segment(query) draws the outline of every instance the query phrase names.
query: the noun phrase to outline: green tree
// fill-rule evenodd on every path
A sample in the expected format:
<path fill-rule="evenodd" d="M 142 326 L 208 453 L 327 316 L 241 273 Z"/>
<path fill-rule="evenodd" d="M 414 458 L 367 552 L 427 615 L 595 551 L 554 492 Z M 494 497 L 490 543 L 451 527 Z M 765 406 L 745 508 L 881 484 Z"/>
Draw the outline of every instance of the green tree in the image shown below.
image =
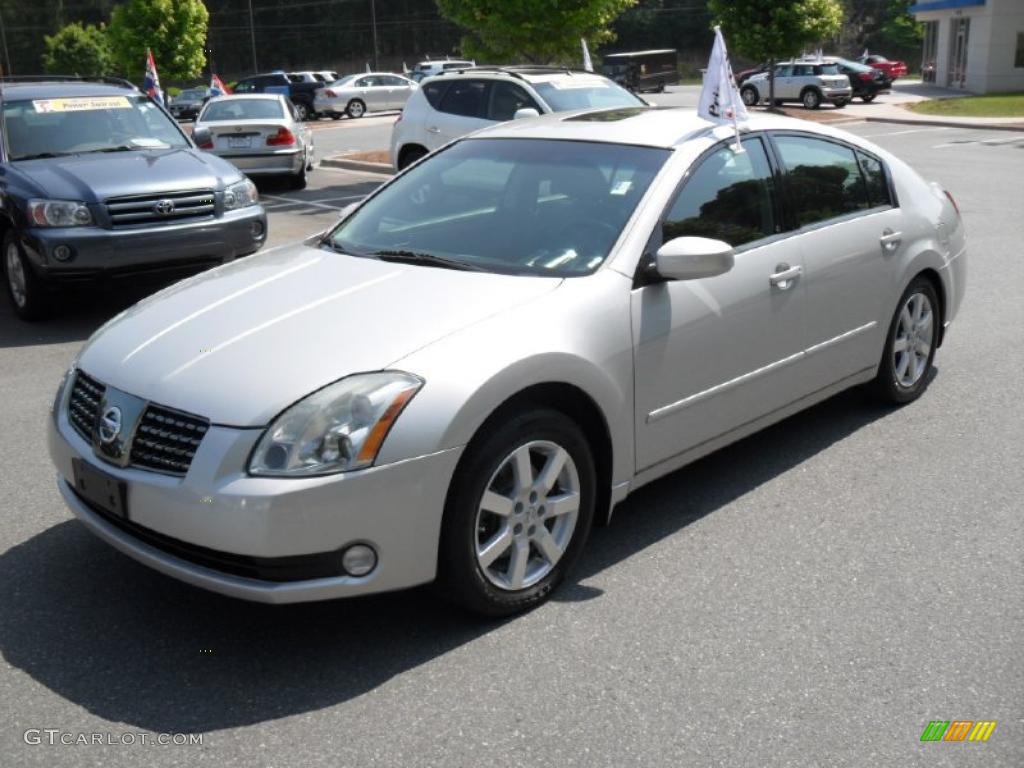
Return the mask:
<path fill-rule="evenodd" d="M 580 38 L 585 38 L 592 49 L 614 37 L 610 25 L 622 11 L 635 4 L 636 0 L 436 0 L 441 14 L 472 33 L 462 39 L 463 54 L 481 59 L 511 63 L 521 60 L 534 63 L 578 62 L 580 58 Z"/>
<path fill-rule="evenodd" d="M 146 50 L 151 49 L 161 77 L 170 80 L 186 80 L 201 76 L 206 61 L 205 48 L 209 14 L 202 0 L 131 0 L 114 8 L 108 32 L 116 66 L 122 74 L 134 80 L 140 80 L 144 71 Z"/>
<path fill-rule="evenodd" d="M 105 29 L 101 26 L 86 25 L 76 22 L 65 26 L 51 36 L 44 36 L 45 50 L 43 57 L 44 68 L 47 73 L 88 76 L 100 76 L 109 74 L 112 70 L 111 52 Z"/>
<path fill-rule="evenodd" d="M 799 55 L 803 50 L 833 38 L 840 32 L 843 20 L 843 8 L 839 0 L 709 0 L 709 9 L 716 23 L 721 26 L 729 48 L 759 61 L 767 60 L 769 64 L 769 103 L 774 105 L 774 64 L 777 59 Z"/>

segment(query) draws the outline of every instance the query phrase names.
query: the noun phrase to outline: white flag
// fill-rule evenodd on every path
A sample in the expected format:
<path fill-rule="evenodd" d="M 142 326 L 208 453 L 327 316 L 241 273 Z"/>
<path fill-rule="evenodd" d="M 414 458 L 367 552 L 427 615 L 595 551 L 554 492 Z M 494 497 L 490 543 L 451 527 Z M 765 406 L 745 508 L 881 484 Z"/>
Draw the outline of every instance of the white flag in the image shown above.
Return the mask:
<path fill-rule="evenodd" d="M 749 120 L 749 115 L 736 87 L 728 57 L 724 40 L 720 28 L 715 26 L 715 40 L 704 79 L 698 107 L 698 115 L 706 119 L 715 121 L 730 120 L 735 122 Z"/>
<path fill-rule="evenodd" d="M 366 73 L 370 73 L 372 70 L 369 62 L 367 62 L 366 65 Z"/>
<path fill-rule="evenodd" d="M 868 48 L 865 48 L 862 54 L 862 58 L 866 58 L 865 59 L 869 56 L 869 53 Z"/>
<path fill-rule="evenodd" d="M 593 65 L 585 38 L 581 38 L 583 65 L 583 69 L 588 72 L 593 72 L 594 70 Z"/>

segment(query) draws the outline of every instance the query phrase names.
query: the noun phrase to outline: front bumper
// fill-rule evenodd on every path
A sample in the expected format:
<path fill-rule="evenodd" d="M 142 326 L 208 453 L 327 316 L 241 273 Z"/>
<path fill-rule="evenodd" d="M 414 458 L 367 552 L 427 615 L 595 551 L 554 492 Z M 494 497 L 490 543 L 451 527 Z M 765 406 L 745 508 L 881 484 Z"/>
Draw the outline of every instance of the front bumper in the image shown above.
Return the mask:
<path fill-rule="evenodd" d="M 215 592 L 259 602 L 286 603 L 336 598 L 400 589 L 431 581 L 435 575 L 440 531 L 445 498 L 461 449 L 453 449 L 388 465 L 319 478 L 289 479 L 249 477 L 242 469 L 262 430 L 212 426 L 205 436 L 187 474 L 182 479 L 139 469 L 113 467 L 94 456 L 91 446 L 74 431 L 63 414 L 49 420 L 49 451 L 57 472 L 58 487 L 70 509 L 96 535 L 129 556 L 169 576 Z M 73 488 L 72 459 L 80 459 L 127 484 L 128 522 L 115 519 L 86 502 Z M 347 576 L 340 565 L 340 551 L 352 543 L 368 543 L 378 552 L 378 566 L 365 577 Z"/>
<path fill-rule="evenodd" d="M 28 230 L 23 241 L 29 260 L 39 276 L 46 282 L 76 282 L 106 275 L 128 277 L 194 266 L 211 266 L 255 252 L 264 244 L 267 234 L 267 218 L 262 206 L 257 205 L 191 223 L 142 228 L 108 229 L 100 227 L 36 228 Z M 61 245 L 69 246 L 74 254 L 70 260 L 60 261 L 54 257 L 54 250 Z"/>

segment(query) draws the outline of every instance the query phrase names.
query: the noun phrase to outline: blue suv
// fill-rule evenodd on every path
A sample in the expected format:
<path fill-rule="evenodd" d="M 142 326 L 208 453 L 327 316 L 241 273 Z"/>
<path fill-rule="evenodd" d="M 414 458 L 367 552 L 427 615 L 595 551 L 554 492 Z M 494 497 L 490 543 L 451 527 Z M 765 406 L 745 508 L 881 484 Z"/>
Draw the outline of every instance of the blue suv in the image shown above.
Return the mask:
<path fill-rule="evenodd" d="M 86 281 L 123 278 L 135 281 L 151 276 L 164 283 L 257 251 L 266 241 L 267 220 L 254 185 L 229 162 L 199 150 L 164 109 L 128 82 L 111 79 L 51 78 L 0 78 L 0 263 L 4 286 L 18 316 L 27 321 L 45 318 L 53 308 L 56 289 Z"/>

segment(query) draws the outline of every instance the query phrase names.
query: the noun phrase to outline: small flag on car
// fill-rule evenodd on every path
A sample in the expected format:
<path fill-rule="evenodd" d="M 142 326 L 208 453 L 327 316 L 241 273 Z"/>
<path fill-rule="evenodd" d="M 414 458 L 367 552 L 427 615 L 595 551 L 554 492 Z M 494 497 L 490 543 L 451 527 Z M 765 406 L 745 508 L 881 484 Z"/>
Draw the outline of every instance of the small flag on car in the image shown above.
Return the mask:
<path fill-rule="evenodd" d="M 143 89 L 152 99 L 162 105 L 164 104 L 163 96 L 154 59 L 150 49 L 147 49 L 145 79 L 144 77 Z"/>
<path fill-rule="evenodd" d="M 593 65 L 587 44 L 585 38 L 581 38 L 582 53 L 583 61 L 583 69 L 588 72 L 593 72 L 594 70 Z"/>
<path fill-rule="evenodd" d="M 230 89 L 224 85 L 218 75 L 212 73 L 209 90 L 212 97 L 216 97 L 226 95 L 230 93 Z"/>
<path fill-rule="evenodd" d="M 717 121 L 732 121 L 736 132 L 736 144 L 732 147 L 735 152 L 742 152 L 739 133 L 739 121 L 746 121 L 750 117 L 736 87 L 724 40 L 720 27 L 715 26 L 715 39 L 708 66 L 703 79 L 703 85 L 699 100 L 698 115 L 708 120 Z"/>

